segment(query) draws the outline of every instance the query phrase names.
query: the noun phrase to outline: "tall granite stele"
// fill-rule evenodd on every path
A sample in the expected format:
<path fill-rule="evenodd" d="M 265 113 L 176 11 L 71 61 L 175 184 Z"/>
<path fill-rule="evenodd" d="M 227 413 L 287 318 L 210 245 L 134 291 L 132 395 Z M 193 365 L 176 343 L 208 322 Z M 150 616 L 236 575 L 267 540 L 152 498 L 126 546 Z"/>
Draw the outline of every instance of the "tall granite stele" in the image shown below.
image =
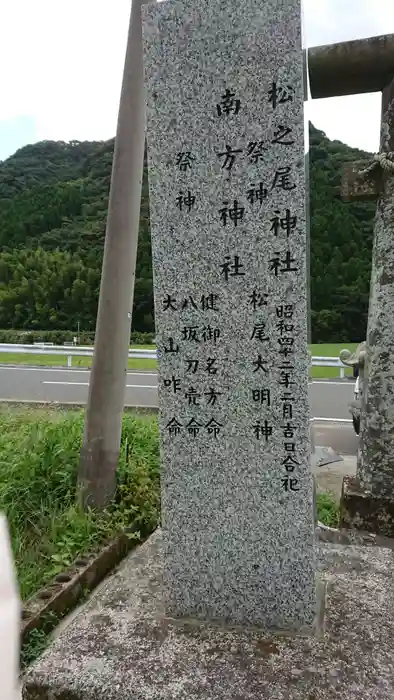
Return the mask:
<path fill-rule="evenodd" d="M 316 610 L 313 493 L 310 459 L 308 388 L 306 233 L 303 102 L 304 98 L 300 0 L 201 0 L 196 4 L 184 0 L 172 0 L 144 7 L 143 20 L 145 76 L 148 113 L 148 154 L 157 340 L 159 359 L 159 393 L 162 475 L 162 519 L 164 539 L 166 604 L 168 614 L 283 628 L 312 628 Z"/>

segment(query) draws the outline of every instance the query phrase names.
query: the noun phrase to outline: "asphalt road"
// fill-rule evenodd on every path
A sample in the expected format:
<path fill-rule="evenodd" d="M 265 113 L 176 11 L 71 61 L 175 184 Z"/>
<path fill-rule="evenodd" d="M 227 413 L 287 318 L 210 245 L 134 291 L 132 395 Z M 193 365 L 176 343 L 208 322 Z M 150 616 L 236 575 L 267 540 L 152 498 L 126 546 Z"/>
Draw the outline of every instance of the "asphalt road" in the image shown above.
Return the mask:
<path fill-rule="evenodd" d="M 89 370 L 36 368 L 30 367 L 10 367 L 0 366 L 0 400 L 72 403 L 85 403 L 88 394 Z M 310 387 L 311 415 L 314 419 L 315 425 L 316 444 L 329 446 L 341 454 L 356 454 L 357 440 L 351 424 L 348 403 L 352 398 L 354 389 L 354 381 L 315 381 Z M 127 376 L 126 393 L 126 406 L 157 407 L 157 374 L 152 372 L 129 372 Z"/>
<path fill-rule="evenodd" d="M 48 401 L 85 403 L 88 395 L 89 370 L 36 368 L 30 367 L 8 367 L 0 366 L 0 399 L 17 400 Z M 316 418 L 331 419 L 350 419 L 348 408 L 348 403 L 352 398 L 355 383 L 348 381 L 316 381 L 310 387 L 311 415 Z M 129 372 L 127 376 L 126 393 L 126 404 L 130 406 L 157 407 L 157 375 L 153 372 Z"/>

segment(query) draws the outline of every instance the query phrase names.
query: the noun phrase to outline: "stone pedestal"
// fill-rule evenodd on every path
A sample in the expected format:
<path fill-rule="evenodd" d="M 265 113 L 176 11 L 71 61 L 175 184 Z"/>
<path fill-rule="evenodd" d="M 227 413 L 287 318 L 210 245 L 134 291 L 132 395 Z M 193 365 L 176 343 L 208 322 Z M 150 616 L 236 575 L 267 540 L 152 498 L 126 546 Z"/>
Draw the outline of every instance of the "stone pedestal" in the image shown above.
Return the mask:
<path fill-rule="evenodd" d="M 324 633 L 320 614 L 317 634 L 307 635 L 274 634 L 266 629 L 208 624 L 194 619 L 175 619 L 166 615 L 162 585 L 162 557 L 161 536 L 158 531 L 146 543 L 131 554 L 118 570 L 70 623 L 24 679 L 23 700 L 236 700 L 391 700 L 394 696 L 394 672 L 392 642 L 394 635 L 394 615 L 392 589 L 393 552 L 386 548 L 323 544 L 318 547 L 319 573 L 330 581 L 327 597 Z"/>
<path fill-rule="evenodd" d="M 394 501 L 380 496 L 375 496 L 362 485 L 357 477 L 345 477 L 343 483 L 340 507 L 340 527 L 347 529 L 355 529 L 367 532 L 379 534 L 387 537 L 394 538 Z"/>

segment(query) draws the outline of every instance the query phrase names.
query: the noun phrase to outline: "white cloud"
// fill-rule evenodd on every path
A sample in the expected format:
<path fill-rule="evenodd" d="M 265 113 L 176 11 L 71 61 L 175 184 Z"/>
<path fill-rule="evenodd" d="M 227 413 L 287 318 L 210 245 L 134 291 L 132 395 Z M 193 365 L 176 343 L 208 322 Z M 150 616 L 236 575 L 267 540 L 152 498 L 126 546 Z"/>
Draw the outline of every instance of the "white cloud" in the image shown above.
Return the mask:
<path fill-rule="evenodd" d="M 308 46 L 318 45 L 349 40 L 390 33 L 394 28 L 394 5 L 391 0 L 303 0 L 306 34 L 306 39 Z"/>
<path fill-rule="evenodd" d="M 0 64 L 2 68 L 0 79 L 0 121 L 27 115 L 36 123 L 36 139 L 105 139 L 114 135 L 115 131 L 131 0 L 13 0 L 9 2 L 0 2 Z M 309 46 L 384 33 L 394 32 L 394 0 L 304 0 L 306 39 Z M 380 95 L 366 95 L 346 98 L 317 101 L 307 105 L 307 114 L 317 127 L 325 131 L 329 136 L 369 150 L 377 150 L 379 134 Z"/>
<path fill-rule="evenodd" d="M 306 40 L 308 46 L 325 44 L 383 34 L 394 33 L 394 0 L 304 0 L 304 17 Z M 378 151 L 379 143 L 380 113 L 381 97 L 380 93 L 310 101 L 306 108 L 306 115 L 318 128 L 326 132 L 331 139 L 337 139 L 356 147 L 371 151 Z"/>
<path fill-rule="evenodd" d="M 0 82 L 0 119 L 9 119 L 21 114 L 31 114 L 37 123 L 37 139 L 99 139 L 112 137 L 115 131 L 129 17 L 130 0 L 118 0 L 114 3 L 107 0 L 33 0 L 13 0 L 0 4 L 0 63 L 2 67 Z"/>

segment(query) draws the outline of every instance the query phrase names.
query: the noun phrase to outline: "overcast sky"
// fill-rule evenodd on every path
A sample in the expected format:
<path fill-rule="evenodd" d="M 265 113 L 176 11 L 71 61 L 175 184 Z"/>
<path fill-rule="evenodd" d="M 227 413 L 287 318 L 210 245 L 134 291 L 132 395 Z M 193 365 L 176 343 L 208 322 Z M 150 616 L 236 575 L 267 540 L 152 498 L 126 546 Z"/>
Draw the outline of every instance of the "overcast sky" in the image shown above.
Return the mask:
<path fill-rule="evenodd" d="M 130 6 L 130 0 L 0 0 L 0 161 L 22 146 L 44 139 L 65 140 L 99 140 L 113 137 L 115 130 Z M 386 33 L 394 33 L 394 0 L 304 0 L 304 15 L 307 45 L 311 46 Z M 307 116 L 330 137 L 367 150 L 377 151 L 379 137 L 380 95 L 375 94 L 309 102 L 307 106 Z"/>

